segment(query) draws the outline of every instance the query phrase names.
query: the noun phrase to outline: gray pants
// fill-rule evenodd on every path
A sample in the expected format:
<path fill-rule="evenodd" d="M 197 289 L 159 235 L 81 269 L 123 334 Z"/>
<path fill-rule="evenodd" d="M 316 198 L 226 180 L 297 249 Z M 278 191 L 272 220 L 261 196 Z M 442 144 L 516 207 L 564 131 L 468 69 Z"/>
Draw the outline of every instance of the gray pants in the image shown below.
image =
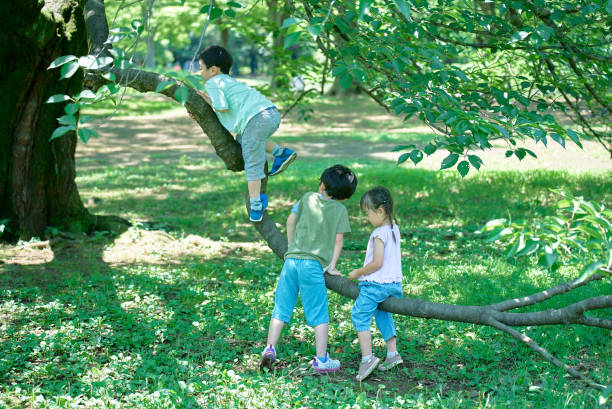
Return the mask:
<path fill-rule="evenodd" d="M 258 180 L 265 178 L 264 168 L 266 160 L 266 141 L 278 128 L 280 124 L 280 114 L 275 107 L 270 107 L 254 116 L 249 120 L 242 134 L 236 140 L 241 144 L 247 181 Z"/>

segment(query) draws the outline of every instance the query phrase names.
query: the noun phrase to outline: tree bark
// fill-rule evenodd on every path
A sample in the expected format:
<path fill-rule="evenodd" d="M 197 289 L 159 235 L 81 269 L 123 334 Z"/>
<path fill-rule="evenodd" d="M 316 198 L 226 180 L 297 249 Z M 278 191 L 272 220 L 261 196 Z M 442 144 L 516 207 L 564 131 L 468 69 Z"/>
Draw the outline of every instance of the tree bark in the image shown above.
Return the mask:
<path fill-rule="evenodd" d="M 0 51 L 0 64 L 2 68 L 0 91 L 2 101 L 0 113 L 0 219 L 10 219 L 9 227 L 14 236 L 24 238 L 43 235 L 45 226 L 52 225 L 65 230 L 82 231 L 89 229 L 94 220 L 84 208 L 74 181 L 75 175 L 74 155 L 76 144 L 76 134 L 71 132 L 49 143 L 50 135 L 57 126 L 57 118 L 63 114 L 63 105 L 44 103 L 53 94 L 77 94 L 82 88 L 82 73 L 75 74 L 72 78 L 60 80 L 60 70 L 46 70 L 50 63 L 59 56 L 70 54 L 79 56 L 87 53 L 87 46 L 83 13 L 85 0 L 68 0 L 24 1 L 10 0 L 1 6 L 3 15 L 10 16 L 0 27 L 0 40 L 3 45 Z"/>

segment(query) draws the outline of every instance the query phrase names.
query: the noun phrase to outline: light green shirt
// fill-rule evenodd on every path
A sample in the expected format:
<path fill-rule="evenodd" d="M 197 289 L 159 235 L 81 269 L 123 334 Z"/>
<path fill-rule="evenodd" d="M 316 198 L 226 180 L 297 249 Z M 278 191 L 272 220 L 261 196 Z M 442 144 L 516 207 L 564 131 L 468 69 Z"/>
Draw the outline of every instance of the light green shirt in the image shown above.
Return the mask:
<path fill-rule="evenodd" d="M 322 198 L 318 193 L 308 192 L 300 199 L 297 211 L 297 223 L 294 236 L 285 255 L 285 258 L 309 259 L 318 260 L 323 268 L 330 264 L 333 253 L 335 238 L 336 234 L 350 232 L 350 227 L 347 210 L 344 205 L 337 201 Z"/>
<path fill-rule="evenodd" d="M 274 105 L 258 91 L 234 79 L 226 74 L 218 74 L 209 79 L 205 84 L 205 90 L 211 99 L 213 108 L 222 125 L 229 131 L 239 135 L 243 132 L 249 120 L 258 113 Z M 228 110 L 225 112 L 218 112 L 221 110 Z"/>

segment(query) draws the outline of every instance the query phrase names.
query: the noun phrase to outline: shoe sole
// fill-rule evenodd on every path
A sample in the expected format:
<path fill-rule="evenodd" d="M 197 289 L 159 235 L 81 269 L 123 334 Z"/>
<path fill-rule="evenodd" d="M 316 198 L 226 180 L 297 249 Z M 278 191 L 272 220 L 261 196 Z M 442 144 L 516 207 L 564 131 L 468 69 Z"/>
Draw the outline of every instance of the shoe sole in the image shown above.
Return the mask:
<path fill-rule="evenodd" d="M 258 219 L 254 219 L 250 217 L 249 218 L 250 221 L 253 222 L 258 223 L 256 222 L 261 222 L 263 218 L 263 215 L 262 213 L 262 217 L 261 217 Z"/>
<path fill-rule="evenodd" d="M 378 369 L 381 371 L 387 371 L 403 363 L 403 360 L 401 360 L 394 362 L 392 365 L 388 366 L 384 366 L 384 363 L 379 365 Z"/>
<path fill-rule="evenodd" d="M 288 159 L 284 162 L 283 163 L 276 172 L 268 174 L 270 175 L 268 176 L 273 176 L 277 175 L 286 169 L 297 157 L 297 153 L 294 152 L 294 153 L 290 155 Z"/>
<path fill-rule="evenodd" d="M 318 374 L 321 375 L 335 372 L 339 370 L 340 368 L 341 367 L 335 368 L 326 368 L 328 369 L 314 368 L 313 366 L 313 370 Z"/>
<path fill-rule="evenodd" d="M 380 361 L 380 359 L 376 357 L 376 361 L 363 376 L 357 375 L 356 378 L 358 381 L 362 381 L 366 379 L 374 370 L 379 365 Z"/>

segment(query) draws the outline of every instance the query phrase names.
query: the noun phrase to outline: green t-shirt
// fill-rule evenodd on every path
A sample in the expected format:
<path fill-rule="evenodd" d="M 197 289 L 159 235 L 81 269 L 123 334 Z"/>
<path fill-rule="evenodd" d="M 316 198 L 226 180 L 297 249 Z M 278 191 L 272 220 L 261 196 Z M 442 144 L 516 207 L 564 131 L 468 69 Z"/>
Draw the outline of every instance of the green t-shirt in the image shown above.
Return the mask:
<path fill-rule="evenodd" d="M 319 261 L 323 268 L 329 265 L 332 258 L 336 234 L 350 232 L 349 220 L 346 208 L 338 201 L 324 199 L 319 193 L 309 192 L 301 198 L 298 205 L 296 230 L 292 241 L 284 258 L 311 259 Z"/>

